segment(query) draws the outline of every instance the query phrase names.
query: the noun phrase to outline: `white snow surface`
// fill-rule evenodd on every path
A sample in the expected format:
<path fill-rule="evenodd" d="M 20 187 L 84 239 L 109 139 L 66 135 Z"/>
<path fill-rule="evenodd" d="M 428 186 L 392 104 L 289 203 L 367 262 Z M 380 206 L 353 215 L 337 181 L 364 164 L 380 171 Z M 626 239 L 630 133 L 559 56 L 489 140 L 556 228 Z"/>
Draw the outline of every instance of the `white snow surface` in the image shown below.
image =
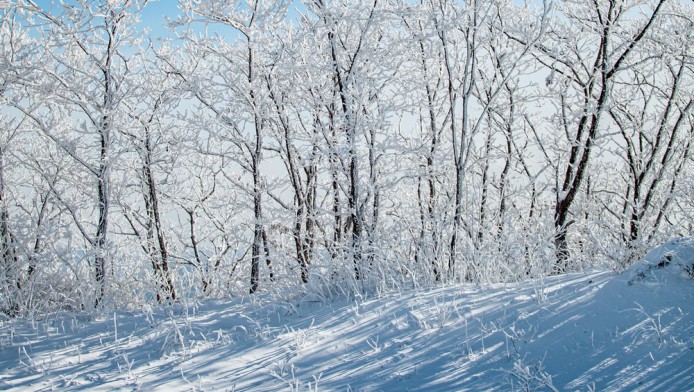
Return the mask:
<path fill-rule="evenodd" d="M 0 319 L 0 390 L 40 390 L 247 391 L 306 390 L 399 391 L 412 390 L 443 391 L 519 390 L 694 391 L 694 280 L 689 273 L 694 265 L 694 238 L 676 239 L 655 249 L 623 274 L 596 271 L 559 276 L 523 284 L 490 286 L 455 285 L 366 296 L 354 299 L 323 299 L 295 294 L 280 299 L 275 295 L 260 295 L 171 306 L 136 312 L 117 311 L 95 317 L 69 312 L 34 321 Z M 661 263 L 668 254 L 669 264 Z"/>

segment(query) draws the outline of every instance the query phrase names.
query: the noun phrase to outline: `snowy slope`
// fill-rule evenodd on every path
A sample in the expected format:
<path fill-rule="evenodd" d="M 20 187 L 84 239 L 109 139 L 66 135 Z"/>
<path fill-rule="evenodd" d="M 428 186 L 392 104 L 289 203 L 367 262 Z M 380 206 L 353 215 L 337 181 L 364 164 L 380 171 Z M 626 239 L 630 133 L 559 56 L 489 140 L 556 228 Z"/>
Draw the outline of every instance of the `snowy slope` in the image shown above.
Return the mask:
<path fill-rule="evenodd" d="M 76 314 L 64 314 L 33 322 L 12 320 L 0 320 L 0 389 L 19 390 L 359 390 L 367 391 L 388 390 L 604 390 L 681 391 L 694 390 L 694 280 L 687 274 L 694 264 L 694 239 L 679 239 L 653 251 L 621 276 L 606 272 L 567 275 L 518 286 L 477 287 L 460 285 L 346 300 L 281 299 L 259 296 L 184 305 L 136 313 L 120 311 L 92 319 Z"/>

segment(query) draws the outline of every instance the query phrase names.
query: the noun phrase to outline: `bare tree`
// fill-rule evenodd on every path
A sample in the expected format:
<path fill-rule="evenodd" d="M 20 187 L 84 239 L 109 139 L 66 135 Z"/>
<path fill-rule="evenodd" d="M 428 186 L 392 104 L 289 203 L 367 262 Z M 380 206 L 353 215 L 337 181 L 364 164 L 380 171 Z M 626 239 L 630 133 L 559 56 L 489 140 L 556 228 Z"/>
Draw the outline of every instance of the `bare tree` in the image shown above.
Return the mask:
<path fill-rule="evenodd" d="M 405 8 L 402 17 L 404 22 L 413 38 L 414 44 L 413 53 L 415 57 L 414 63 L 420 79 L 409 80 L 407 82 L 420 84 L 424 95 L 416 95 L 422 102 L 419 111 L 419 121 L 424 140 L 422 155 L 424 162 L 424 169 L 417 182 L 417 195 L 420 219 L 420 229 L 415 256 L 415 263 L 428 259 L 435 281 L 441 281 L 443 268 L 441 261 L 443 221 L 438 213 L 441 209 L 437 184 L 443 171 L 440 167 L 443 163 L 441 155 L 442 134 L 451 115 L 442 101 L 447 93 L 441 88 L 444 81 L 443 72 L 444 66 L 442 49 L 437 41 L 433 39 L 431 19 L 426 11 L 428 2 L 422 1 L 417 8 Z"/>
<path fill-rule="evenodd" d="M 333 132 L 333 144 L 338 135 L 344 136 L 345 155 L 344 160 L 348 182 L 347 203 L 350 240 L 349 251 L 354 264 L 354 272 L 357 280 L 362 279 L 364 271 L 362 266 L 365 229 L 365 207 L 362 201 L 363 195 L 360 171 L 360 156 L 358 147 L 365 96 L 355 96 L 355 92 L 360 90 L 358 86 L 362 79 L 364 67 L 374 46 L 378 44 L 376 30 L 379 1 L 375 0 L 369 3 L 368 8 L 360 9 L 350 9 L 349 4 L 329 3 L 322 0 L 312 1 L 312 10 L 318 17 L 324 30 L 331 67 L 334 91 L 336 100 L 330 126 Z M 333 184 L 336 209 L 338 204 L 337 179 L 334 174 Z M 352 19 L 348 22 L 344 14 L 340 15 L 339 9 L 351 15 Z M 336 220 L 336 230 L 338 230 L 339 220 Z M 334 156 L 334 164 L 338 157 Z M 340 231 L 336 231 L 338 238 Z"/>
<path fill-rule="evenodd" d="M 456 261 L 458 257 L 459 234 L 464 227 L 463 216 L 465 201 L 466 177 L 476 137 L 486 122 L 489 112 L 495 108 L 500 95 L 505 91 L 507 82 L 518 74 L 522 59 L 541 37 L 548 16 L 549 8 L 546 4 L 536 24 L 520 32 L 524 38 L 522 44 L 512 56 L 510 52 L 502 64 L 484 59 L 485 48 L 495 44 L 495 36 L 508 33 L 499 25 L 495 25 L 495 19 L 500 13 L 499 9 L 504 5 L 493 2 L 470 1 L 459 7 L 446 1 L 431 2 L 432 20 L 443 52 L 444 68 L 444 84 L 447 94 L 448 111 L 451 120 L 449 124 L 451 138 L 455 180 L 453 199 L 453 217 L 449 247 L 448 274 L 453 279 L 456 275 Z M 494 69 L 499 66 L 505 67 L 503 76 L 485 78 L 481 72 L 485 66 Z M 470 279 L 472 271 L 468 267 L 464 279 Z M 479 91 L 486 91 L 486 97 L 481 101 Z M 468 234 L 471 238 L 475 235 L 467 228 Z"/>
<path fill-rule="evenodd" d="M 101 3 L 90 6 L 83 4 L 73 7 L 63 7 L 60 14 L 52 6 L 45 8 L 30 0 L 18 2 L 18 7 L 44 21 L 48 27 L 43 31 L 47 45 L 52 45 L 61 50 L 50 50 L 54 67 L 45 67 L 42 71 L 50 84 L 51 98 L 50 104 L 59 105 L 65 114 L 81 119 L 80 128 L 87 131 L 97 139 L 89 147 L 97 150 L 96 158 L 75 148 L 77 140 L 64 137 L 40 116 L 35 109 L 47 104 L 40 98 L 33 103 L 34 108 L 20 108 L 48 138 L 52 139 L 65 153 L 73 158 L 96 181 L 97 219 L 93 234 L 89 234 L 78 218 L 74 222 L 92 248 L 94 276 L 96 283 L 94 301 L 97 306 L 104 297 L 109 226 L 109 214 L 111 206 L 111 172 L 115 156 L 113 149 L 114 128 L 122 124 L 118 114 L 123 98 L 127 93 L 130 70 L 127 66 L 130 56 L 125 54 L 125 48 L 133 43 L 137 36 L 134 26 L 134 21 L 147 2 L 146 0 Z"/>
<path fill-rule="evenodd" d="M 687 87 L 692 84 L 693 60 L 690 50 L 692 43 L 691 38 L 683 37 L 671 46 L 666 41 L 662 43 L 660 56 L 655 56 L 653 49 L 637 54 L 643 61 L 626 71 L 629 75 L 627 80 L 615 82 L 614 93 L 619 96 L 608 112 L 618 129 L 627 171 L 627 185 L 620 216 L 626 227 L 623 239 L 630 251 L 625 262 L 629 263 L 640 256 L 640 244 L 648 244 L 667 215 L 687 161 L 691 158 L 694 136 L 691 125 L 694 108 L 694 98 Z M 658 30 L 669 28 L 668 31 L 691 28 L 691 20 L 675 18 L 663 26 L 658 26 Z"/>
<path fill-rule="evenodd" d="M 572 223 L 571 208 L 589 169 L 589 161 L 596 142 L 600 138 L 601 120 L 610 104 L 612 89 L 615 81 L 623 70 L 631 67 L 631 56 L 658 18 L 665 0 L 661 0 L 646 14 L 632 21 L 626 15 L 644 2 L 568 2 L 560 8 L 561 17 L 555 17 L 553 26 L 548 30 L 539 44 L 534 46 L 537 59 L 551 71 L 547 81 L 548 85 L 554 86 L 559 104 L 558 125 L 565 136 L 569 146 L 568 157 L 562 160 L 556 183 L 554 220 L 556 229 L 555 244 L 557 262 L 555 269 L 559 274 L 569 267 L 569 246 L 567 238 L 567 229 Z"/>
<path fill-rule="evenodd" d="M 144 213 L 137 211 L 125 201 L 121 201 L 123 213 L 134 234 L 139 238 L 143 250 L 150 260 L 155 279 L 157 301 L 163 302 L 176 299 L 176 293 L 170 268 L 170 258 L 162 215 L 162 195 L 158 183 L 158 175 L 161 170 L 165 173 L 172 168 L 159 168 L 168 161 L 173 160 L 174 153 L 169 151 L 169 138 L 162 134 L 175 128 L 170 119 L 165 118 L 165 113 L 174 111 L 178 100 L 176 89 L 177 84 L 150 63 L 142 63 L 139 93 L 133 95 L 131 101 L 125 103 L 129 110 L 129 114 L 135 123 L 131 130 L 122 130 L 132 143 L 136 158 L 136 176 L 139 180 L 140 192 L 144 206 Z"/>
<path fill-rule="evenodd" d="M 5 113 L 7 106 L 3 103 L 0 107 L 0 127 L 2 127 L 2 136 L 0 143 L 0 286 L 6 300 L 0 303 L 0 311 L 13 315 L 19 311 L 19 304 L 12 294 L 21 288 L 21 281 L 18 273 L 20 269 L 15 240 L 10 227 L 10 216 L 7 197 L 8 193 L 6 182 L 6 157 L 8 148 L 16 135 L 17 121 Z M 0 88 L 0 97 L 1 101 L 9 100 L 10 92 L 14 84 L 22 79 L 22 60 L 27 58 L 26 48 L 27 42 L 22 45 L 24 38 L 20 26 L 13 16 L 12 10 L 8 8 L 3 10 L 0 21 L 0 47 L 2 51 L 2 60 L 0 60 Z"/>
<path fill-rule="evenodd" d="M 312 262 L 316 238 L 317 170 L 319 148 L 317 142 L 318 127 L 317 120 L 308 116 L 308 125 L 302 117 L 303 106 L 296 102 L 299 94 L 304 93 L 299 85 L 290 83 L 300 75 L 305 75 L 310 72 L 306 59 L 292 49 L 288 49 L 283 46 L 283 61 L 276 60 L 266 76 L 267 86 L 274 110 L 274 118 L 279 150 L 284 162 L 293 194 L 293 207 L 288 209 L 293 211 L 294 219 L 291 230 L 295 248 L 296 258 L 300 268 L 300 278 L 302 283 L 309 283 L 309 267 Z M 281 197 L 274 196 L 275 200 L 283 204 Z"/>
<path fill-rule="evenodd" d="M 181 3 L 189 25 L 198 22 L 215 23 L 238 34 L 242 42 L 229 46 L 223 42 L 191 36 L 187 37 L 191 50 L 196 51 L 202 56 L 214 57 L 226 71 L 231 71 L 233 81 L 227 87 L 234 95 L 226 102 L 210 90 L 215 88 L 218 81 L 214 79 L 206 81 L 196 80 L 184 70 L 176 70 L 177 74 L 184 79 L 203 109 L 210 111 L 220 120 L 220 124 L 227 132 L 221 137 L 232 142 L 245 157 L 246 161 L 240 165 L 252 176 L 252 191 L 254 224 L 251 251 L 250 292 L 254 293 L 258 290 L 260 281 L 260 263 L 263 258 L 270 267 L 269 248 L 263 214 L 264 179 L 261 172 L 267 123 L 264 116 L 268 106 L 266 96 L 262 54 L 263 45 L 267 43 L 265 37 L 272 28 L 277 28 L 286 14 L 288 4 L 284 1 L 274 2 L 256 0 L 250 2 L 234 1 L 220 8 L 218 3 L 207 1 L 185 1 Z M 226 113 L 231 105 L 238 105 L 239 101 L 244 103 L 233 110 L 240 114 L 239 118 L 233 118 Z M 253 128 L 253 135 L 246 135 L 246 123 Z M 226 75 L 219 75 L 223 84 Z M 208 85 L 208 90 L 199 89 L 204 85 Z"/>

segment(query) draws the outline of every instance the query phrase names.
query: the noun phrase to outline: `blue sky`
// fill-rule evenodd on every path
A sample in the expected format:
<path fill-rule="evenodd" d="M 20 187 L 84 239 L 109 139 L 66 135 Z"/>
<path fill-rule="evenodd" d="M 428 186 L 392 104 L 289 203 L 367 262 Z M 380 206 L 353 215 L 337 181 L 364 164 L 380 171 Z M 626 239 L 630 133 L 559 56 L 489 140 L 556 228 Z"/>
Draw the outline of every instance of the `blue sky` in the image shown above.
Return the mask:
<path fill-rule="evenodd" d="M 165 26 L 167 22 L 167 18 L 174 19 L 179 15 L 178 5 L 178 1 L 174 0 L 156 0 L 148 3 L 142 15 L 142 23 L 143 27 L 150 28 L 153 36 L 165 36 L 169 34 Z M 298 15 L 297 10 L 304 8 L 299 0 L 294 0 L 289 12 L 289 18 L 292 19 Z"/>
<path fill-rule="evenodd" d="M 175 18 L 179 13 L 177 0 L 151 0 L 146 6 L 141 17 L 141 23 L 143 27 L 150 28 L 153 35 L 162 36 L 168 34 L 165 27 L 166 21 L 166 17 Z M 58 14 L 62 12 L 60 0 L 34 0 L 36 4 L 45 10 Z M 70 4 L 75 2 L 70 0 L 65 0 L 63 3 Z"/>
<path fill-rule="evenodd" d="M 180 13 L 178 7 L 180 3 L 176 0 L 151 0 L 145 7 L 141 15 L 141 27 L 149 29 L 150 37 L 155 38 L 161 38 L 169 36 L 170 32 L 166 26 L 168 19 L 175 19 Z M 52 10 L 57 13 L 61 13 L 60 0 L 34 0 L 39 6 L 47 10 Z M 290 18 L 296 17 L 297 13 L 297 8 L 303 8 L 299 0 L 295 0 L 290 10 Z M 71 4 L 71 0 L 65 0 L 65 3 Z"/>
<path fill-rule="evenodd" d="M 152 1 L 148 3 L 143 12 L 141 17 L 142 21 L 141 22 L 144 27 L 150 28 L 153 35 L 164 36 L 168 34 L 168 33 L 165 27 L 167 17 L 173 19 L 179 14 L 178 5 L 178 1 L 174 0 L 161 0 L 157 1 Z"/>

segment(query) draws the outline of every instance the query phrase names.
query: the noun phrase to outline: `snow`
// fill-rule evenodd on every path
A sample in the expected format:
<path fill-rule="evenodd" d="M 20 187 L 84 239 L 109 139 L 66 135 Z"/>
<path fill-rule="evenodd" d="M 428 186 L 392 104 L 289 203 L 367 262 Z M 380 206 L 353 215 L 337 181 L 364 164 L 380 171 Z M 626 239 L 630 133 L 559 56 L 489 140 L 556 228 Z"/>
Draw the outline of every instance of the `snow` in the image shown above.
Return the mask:
<path fill-rule="evenodd" d="M 263 391 L 286 390 L 454 390 L 458 391 L 515 390 L 685 391 L 694 389 L 694 281 L 689 272 L 694 264 L 694 238 L 673 240 L 655 250 L 622 274 L 599 271 L 553 277 L 518 285 L 486 286 L 456 285 L 345 299 L 322 299 L 290 293 L 281 297 L 268 294 L 179 305 L 136 312 L 115 311 L 96 316 L 74 313 L 56 315 L 40 320 L 0 319 L 0 390 L 244 390 Z"/>

